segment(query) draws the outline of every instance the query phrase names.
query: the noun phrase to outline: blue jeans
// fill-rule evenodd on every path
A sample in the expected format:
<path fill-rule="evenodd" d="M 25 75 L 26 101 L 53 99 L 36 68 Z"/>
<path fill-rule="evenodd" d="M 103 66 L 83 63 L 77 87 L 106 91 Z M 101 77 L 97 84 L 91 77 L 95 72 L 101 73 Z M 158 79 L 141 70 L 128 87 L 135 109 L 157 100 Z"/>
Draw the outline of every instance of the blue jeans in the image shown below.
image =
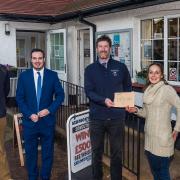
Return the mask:
<path fill-rule="evenodd" d="M 104 150 L 104 141 L 105 133 L 107 133 L 109 137 L 110 145 L 110 161 L 111 159 L 110 168 L 111 180 L 122 180 L 122 147 L 123 141 L 124 125 L 124 121 L 119 119 L 109 120 L 94 120 L 94 119 L 90 121 L 90 134 L 92 149 L 92 168 L 93 180 L 102 180 L 103 176 L 102 167 L 102 157 Z"/>
<path fill-rule="evenodd" d="M 170 177 L 169 169 L 171 158 L 169 157 L 165 157 L 157 156 L 153 154 L 148 151 L 145 151 L 145 153 L 147 157 L 151 170 L 152 174 L 153 174 L 154 180 L 171 180 Z"/>

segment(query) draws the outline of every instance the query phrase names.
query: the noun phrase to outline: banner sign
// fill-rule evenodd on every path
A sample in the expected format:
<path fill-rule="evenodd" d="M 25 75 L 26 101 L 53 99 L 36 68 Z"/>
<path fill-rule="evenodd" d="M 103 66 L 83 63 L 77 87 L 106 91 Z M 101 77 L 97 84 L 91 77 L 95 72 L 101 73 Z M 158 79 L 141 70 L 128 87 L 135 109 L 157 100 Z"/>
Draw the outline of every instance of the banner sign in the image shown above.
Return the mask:
<path fill-rule="evenodd" d="M 89 110 L 87 110 L 82 112 L 74 114 L 69 117 L 67 121 L 67 136 L 68 156 L 68 164 L 69 178 L 70 180 L 71 173 L 76 173 L 81 170 L 91 165 L 91 145 L 90 141 L 89 124 Z"/>

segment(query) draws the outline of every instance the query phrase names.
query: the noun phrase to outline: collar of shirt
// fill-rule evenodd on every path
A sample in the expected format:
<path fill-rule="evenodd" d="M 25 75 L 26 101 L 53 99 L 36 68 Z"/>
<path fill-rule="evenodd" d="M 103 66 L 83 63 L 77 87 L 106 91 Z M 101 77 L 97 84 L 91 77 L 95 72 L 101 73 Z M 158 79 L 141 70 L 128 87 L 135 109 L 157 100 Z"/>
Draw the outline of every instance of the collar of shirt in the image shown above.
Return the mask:
<path fill-rule="evenodd" d="M 104 60 L 100 59 L 98 59 L 100 64 L 107 63 L 108 63 L 109 59 Z"/>
<path fill-rule="evenodd" d="M 38 77 L 37 71 L 38 72 L 40 72 L 41 78 L 43 79 L 44 72 L 44 68 L 43 67 L 40 71 L 38 71 L 33 68 L 34 77 Z"/>

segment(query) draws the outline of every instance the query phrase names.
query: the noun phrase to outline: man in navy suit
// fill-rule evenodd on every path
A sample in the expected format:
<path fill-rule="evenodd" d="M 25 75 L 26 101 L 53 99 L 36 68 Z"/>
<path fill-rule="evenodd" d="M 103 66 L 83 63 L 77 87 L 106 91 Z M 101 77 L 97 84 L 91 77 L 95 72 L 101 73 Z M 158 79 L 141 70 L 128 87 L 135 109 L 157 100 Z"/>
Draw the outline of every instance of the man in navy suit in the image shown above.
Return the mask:
<path fill-rule="evenodd" d="M 51 171 L 53 162 L 54 142 L 55 122 L 55 113 L 64 100 L 64 91 L 61 85 L 56 72 L 50 70 L 45 68 L 45 56 L 44 52 L 40 49 L 33 49 L 31 52 L 31 60 L 33 68 L 29 69 L 22 73 L 20 75 L 18 82 L 16 94 L 16 99 L 21 112 L 23 115 L 23 135 L 25 143 L 26 161 L 26 165 L 27 167 L 29 180 L 37 180 L 39 175 L 38 164 L 37 166 L 38 156 L 38 146 L 39 140 L 41 145 L 41 151 L 42 159 L 40 175 L 42 180 L 49 180 L 51 175 Z"/>

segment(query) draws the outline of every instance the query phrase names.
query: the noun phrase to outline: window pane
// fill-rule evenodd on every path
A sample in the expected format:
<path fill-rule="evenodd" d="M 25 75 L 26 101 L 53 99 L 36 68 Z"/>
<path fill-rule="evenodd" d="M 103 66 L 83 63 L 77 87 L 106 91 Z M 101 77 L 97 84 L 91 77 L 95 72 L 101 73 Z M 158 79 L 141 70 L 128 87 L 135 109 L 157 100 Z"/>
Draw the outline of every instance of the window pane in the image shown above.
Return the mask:
<path fill-rule="evenodd" d="M 64 34 L 62 33 L 60 33 L 60 45 L 64 45 Z"/>
<path fill-rule="evenodd" d="M 51 34 L 50 36 L 50 40 L 51 44 L 54 44 L 54 34 Z"/>
<path fill-rule="evenodd" d="M 162 18 L 157 18 L 153 19 L 153 35 L 154 39 L 162 39 L 164 36 L 164 19 Z"/>
<path fill-rule="evenodd" d="M 180 40 L 178 40 L 179 42 L 178 46 L 179 46 L 178 50 L 179 48 L 179 57 L 178 55 L 179 59 L 180 62 Z"/>
<path fill-rule="evenodd" d="M 173 38 L 177 37 L 178 28 L 177 25 L 178 19 L 176 18 L 170 18 L 172 19 L 168 19 L 168 36 L 169 38 Z"/>
<path fill-rule="evenodd" d="M 173 81 L 174 81 L 178 80 L 177 73 L 177 63 L 173 62 L 169 62 L 171 63 L 168 63 L 168 80 Z"/>
<path fill-rule="evenodd" d="M 59 34 L 55 34 L 55 45 L 59 45 Z"/>
<path fill-rule="evenodd" d="M 150 40 L 146 40 L 142 41 L 141 47 L 142 59 L 151 60 L 152 60 L 152 41 Z"/>
<path fill-rule="evenodd" d="M 164 41 L 162 40 L 154 40 L 153 42 L 154 46 L 153 51 L 153 59 L 156 60 L 164 60 Z"/>
<path fill-rule="evenodd" d="M 151 39 L 152 37 L 152 20 L 145 20 L 141 21 L 141 39 Z"/>
<path fill-rule="evenodd" d="M 55 70 L 54 58 L 51 57 L 50 65 L 52 70 Z"/>
<path fill-rule="evenodd" d="M 52 34 L 50 35 L 51 43 L 51 50 L 50 61 L 51 69 L 56 70 L 64 71 L 64 43 L 63 44 L 64 40 L 64 34 L 62 33 L 55 33 L 57 34 Z"/>
<path fill-rule="evenodd" d="M 148 61 L 143 59 L 141 63 L 141 68 L 144 69 L 148 67 L 153 61 L 152 60 Z"/>
<path fill-rule="evenodd" d="M 178 71 L 177 80 L 180 81 L 180 63 L 178 63 Z"/>
<path fill-rule="evenodd" d="M 168 60 L 174 60 L 175 61 L 176 60 L 177 62 L 177 40 L 169 39 L 168 42 Z"/>

